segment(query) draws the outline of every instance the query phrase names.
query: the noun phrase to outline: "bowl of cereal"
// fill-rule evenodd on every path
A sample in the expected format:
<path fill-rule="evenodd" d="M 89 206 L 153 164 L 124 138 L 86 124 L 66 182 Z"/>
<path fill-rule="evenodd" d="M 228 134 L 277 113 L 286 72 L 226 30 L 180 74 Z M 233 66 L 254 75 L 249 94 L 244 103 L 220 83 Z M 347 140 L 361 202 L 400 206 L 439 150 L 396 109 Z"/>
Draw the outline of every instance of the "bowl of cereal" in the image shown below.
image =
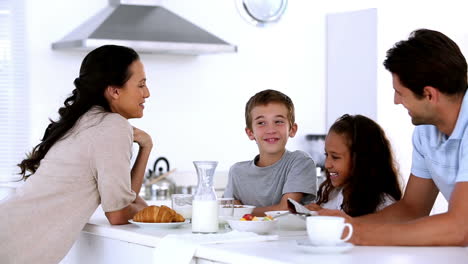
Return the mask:
<path fill-rule="evenodd" d="M 233 217 L 237 219 L 240 218 L 246 214 L 251 214 L 255 207 L 256 206 L 250 205 L 234 205 L 234 208 Z"/>
<path fill-rule="evenodd" d="M 268 234 L 273 232 L 277 230 L 278 226 L 278 220 L 272 218 L 267 216 L 268 217 L 252 217 L 251 220 L 246 220 L 245 218 L 237 219 L 231 219 L 227 221 L 231 229 L 238 231 L 245 232 L 253 232 L 259 234 Z M 246 215 L 251 216 L 250 213 Z"/>

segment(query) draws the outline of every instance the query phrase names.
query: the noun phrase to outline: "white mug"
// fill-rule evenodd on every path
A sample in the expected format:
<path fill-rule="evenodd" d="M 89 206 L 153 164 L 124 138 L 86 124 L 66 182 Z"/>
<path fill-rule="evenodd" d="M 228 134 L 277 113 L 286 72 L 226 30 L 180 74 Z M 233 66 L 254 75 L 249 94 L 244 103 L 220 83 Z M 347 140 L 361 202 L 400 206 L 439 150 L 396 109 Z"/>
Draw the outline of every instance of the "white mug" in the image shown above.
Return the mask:
<path fill-rule="evenodd" d="M 352 235 L 353 231 L 352 225 L 348 223 L 345 223 L 345 219 L 343 217 L 331 216 L 309 216 L 306 220 L 307 231 L 310 242 L 314 245 L 321 246 L 334 246 L 338 244 L 342 243 L 350 239 Z M 347 235 L 344 239 L 340 239 L 343 233 L 345 227 L 348 227 L 349 231 Z"/>

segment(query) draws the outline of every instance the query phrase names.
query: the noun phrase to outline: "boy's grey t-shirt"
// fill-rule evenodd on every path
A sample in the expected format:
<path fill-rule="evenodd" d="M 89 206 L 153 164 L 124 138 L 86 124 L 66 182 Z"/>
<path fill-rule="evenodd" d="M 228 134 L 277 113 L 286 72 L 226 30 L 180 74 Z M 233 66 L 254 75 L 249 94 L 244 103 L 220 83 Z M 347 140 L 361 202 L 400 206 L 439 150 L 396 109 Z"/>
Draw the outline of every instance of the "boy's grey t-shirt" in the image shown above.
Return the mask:
<path fill-rule="evenodd" d="M 278 204 L 285 193 L 298 192 L 306 194 L 302 200 L 305 201 L 311 201 L 315 199 L 316 191 L 316 171 L 315 164 L 311 157 L 306 153 L 298 150 L 293 152 L 286 150 L 281 159 L 271 166 L 265 167 L 258 167 L 255 164 L 259 157 L 258 155 L 251 161 L 239 162 L 230 167 L 228 183 L 223 197 L 232 197 L 246 205 L 253 205 L 259 207 L 263 207 Z"/>

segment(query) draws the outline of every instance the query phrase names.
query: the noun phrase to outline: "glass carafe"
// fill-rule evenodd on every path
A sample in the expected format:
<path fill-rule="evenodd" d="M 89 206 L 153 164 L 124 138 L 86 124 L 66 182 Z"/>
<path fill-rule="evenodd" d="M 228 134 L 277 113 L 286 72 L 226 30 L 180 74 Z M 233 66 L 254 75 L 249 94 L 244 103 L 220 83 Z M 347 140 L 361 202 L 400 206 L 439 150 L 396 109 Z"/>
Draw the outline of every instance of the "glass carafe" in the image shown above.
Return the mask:
<path fill-rule="evenodd" d="M 196 191 L 193 198 L 192 209 L 192 233 L 216 233 L 218 230 L 218 208 L 217 199 L 213 184 L 213 179 L 215 170 L 218 163 L 217 161 L 193 161 L 194 165 L 196 169 L 198 178 L 198 183 Z"/>

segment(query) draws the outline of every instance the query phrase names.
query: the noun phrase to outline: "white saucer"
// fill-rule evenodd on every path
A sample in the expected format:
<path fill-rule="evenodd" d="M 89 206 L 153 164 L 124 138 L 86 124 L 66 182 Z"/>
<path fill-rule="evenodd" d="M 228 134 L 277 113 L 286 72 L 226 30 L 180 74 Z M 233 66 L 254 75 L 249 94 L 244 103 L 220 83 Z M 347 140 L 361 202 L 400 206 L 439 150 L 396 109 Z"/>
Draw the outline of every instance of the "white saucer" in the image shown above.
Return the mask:
<path fill-rule="evenodd" d="M 303 239 L 305 240 L 296 240 L 297 246 L 301 249 L 308 252 L 312 253 L 329 254 L 336 253 L 340 253 L 348 251 L 354 247 L 354 245 L 353 244 L 344 242 L 337 245 L 331 246 L 319 246 L 313 245 L 309 240 Z"/>

